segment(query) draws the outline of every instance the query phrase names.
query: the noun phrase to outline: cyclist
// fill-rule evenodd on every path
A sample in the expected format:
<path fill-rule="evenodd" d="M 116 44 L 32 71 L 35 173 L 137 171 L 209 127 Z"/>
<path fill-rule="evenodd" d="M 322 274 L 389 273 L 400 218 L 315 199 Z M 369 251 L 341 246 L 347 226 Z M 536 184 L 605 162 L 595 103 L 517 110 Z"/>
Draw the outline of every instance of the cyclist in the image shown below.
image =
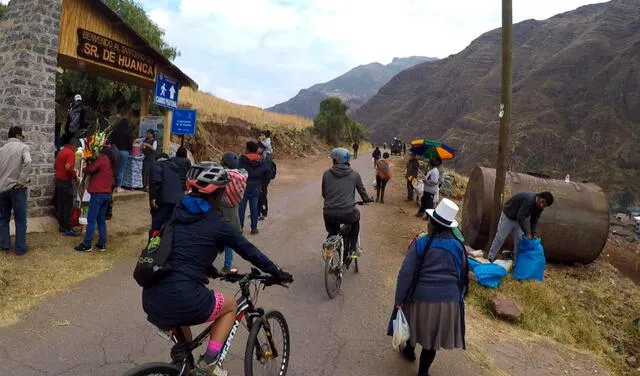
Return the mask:
<path fill-rule="evenodd" d="M 363 183 L 360 175 L 349 166 L 350 154 L 348 150 L 344 148 L 336 148 L 330 153 L 330 157 L 333 161 L 333 167 L 329 169 L 323 174 L 322 185 L 322 195 L 324 199 L 324 206 L 323 213 L 326 229 L 330 236 L 339 234 L 341 224 L 347 224 L 351 226 L 350 243 L 348 246 L 348 253 L 354 258 L 360 257 L 361 252 L 358 248 L 358 241 L 360 213 L 355 206 L 355 191 L 357 190 L 364 203 L 368 203 L 373 201 L 368 195 Z"/>
<path fill-rule="evenodd" d="M 173 224 L 173 247 L 167 261 L 172 267 L 172 272 L 152 286 L 143 290 L 142 300 L 144 311 L 148 314 L 149 321 L 162 328 L 182 326 L 187 339 L 191 340 L 191 332 L 189 326 L 214 321 L 207 349 L 198 362 L 198 367 L 212 376 L 227 376 L 228 372 L 216 364 L 223 345 L 234 323 L 236 311 L 236 302 L 233 296 L 215 290 L 211 291 L 206 286 L 215 259 L 227 246 L 233 249 L 241 256 L 263 271 L 272 275 L 281 283 L 293 283 L 293 276 L 282 270 L 252 244 L 229 222 L 217 210 L 225 190 L 225 186 L 229 181 L 226 170 L 219 164 L 210 162 L 194 165 L 187 174 L 187 186 L 191 189 L 191 193 L 183 198 L 176 208 L 172 218 Z"/>

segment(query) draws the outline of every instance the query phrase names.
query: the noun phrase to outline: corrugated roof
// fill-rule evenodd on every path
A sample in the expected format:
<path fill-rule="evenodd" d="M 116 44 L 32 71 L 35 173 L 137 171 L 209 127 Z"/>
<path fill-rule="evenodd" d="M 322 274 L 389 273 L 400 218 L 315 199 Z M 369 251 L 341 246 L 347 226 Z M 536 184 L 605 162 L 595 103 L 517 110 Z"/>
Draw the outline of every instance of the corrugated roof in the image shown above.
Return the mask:
<path fill-rule="evenodd" d="M 148 40 L 139 34 L 125 21 L 115 12 L 110 8 L 101 0 L 84 0 L 96 7 L 94 8 L 103 14 L 108 18 L 114 22 L 114 26 L 124 29 L 124 32 L 131 35 L 139 44 L 131 47 L 138 48 L 142 48 L 146 51 L 151 53 L 156 60 L 160 61 L 170 69 L 177 77 L 174 77 L 184 84 L 186 82 L 188 86 L 196 90 L 198 89 L 197 83 L 176 66 L 176 65 L 163 55 L 160 51 L 150 44 Z"/>

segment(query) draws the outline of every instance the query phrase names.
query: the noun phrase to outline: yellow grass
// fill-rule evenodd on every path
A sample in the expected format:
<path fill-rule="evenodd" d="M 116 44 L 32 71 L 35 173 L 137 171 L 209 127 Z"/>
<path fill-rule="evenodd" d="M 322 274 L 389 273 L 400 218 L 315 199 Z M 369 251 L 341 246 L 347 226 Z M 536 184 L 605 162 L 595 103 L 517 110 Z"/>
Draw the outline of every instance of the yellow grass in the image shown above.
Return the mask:
<path fill-rule="evenodd" d="M 313 126 L 312 120 L 298 116 L 274 113 L 265 111 L 255 106 L 241 105 L 224 100 L 213 95 L 188 88 L 183 88 L 180 92 L 180 102 L 185 105 L 197 110 L 201 120 L 209 120 L 224 123 L 230 118 L 237 118 L 253 124 L 259 127 L 267 126 L 276 127 L 286 127 L 298 129 L 303 129 Z"/>

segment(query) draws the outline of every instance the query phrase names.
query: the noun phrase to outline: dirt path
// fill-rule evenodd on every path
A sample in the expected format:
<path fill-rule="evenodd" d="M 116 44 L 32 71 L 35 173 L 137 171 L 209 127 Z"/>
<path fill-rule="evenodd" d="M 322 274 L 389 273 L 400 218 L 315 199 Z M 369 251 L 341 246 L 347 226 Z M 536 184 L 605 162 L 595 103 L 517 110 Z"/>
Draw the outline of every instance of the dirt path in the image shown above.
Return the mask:
<path fill-rule="evenodd" d="M 274 182 L 269 220 L 262 224 L 261 234 L 251 238 L 264 252 L 296 276 L 296 283 L 288 290 L 277 287 L 262 291 L 259 302 L 261 306 L 281 310 L 286 317 L 291 331 L 292 349 L 289 375 L 321 376 L 336 375 L 414 375 L 418 366 L 404 362 L 392 349 L 385 332 L 394 292 L 396 275 L 410 237 L 426 225 L 411 216 L 413 207 L 405 203 L 400 183 L 394 182 L 384 204 L 362 208 L 362 236 L 365 254 L 361 260 L 361 271 L 359 275 L 348 274 L 343 284 L 344 293 L 332 300 L 327 298 L 323 283 L 323 268 L 319 249 L 325 235 L 321 214 L 322 203 L 318 178 L 329 163 L 325 158 L 291 164 L 279 163 L 278 181 Z M 140 303 L 140 289 L 131 278 L 132 263 L 138 248 L 126 251 L 126 256 L 106 273 L 81 283 L 69 291 L 47 300 L 31 311 L 23 321 L 13 326 L 0 329 L 0 375 L 116 375 L 144 361 L 168 361 L 170 345 L 155 334 L 154 328 L 147 322 Z M 483 344 L 485 338 L 477 333 L 470 335 L 470 348 L 468 352 L 454 351 L 439 353 L 431 375 L 444 375 L 515 374 L 507 371 L 497 371 L 496 365 L 509 369 L 509 364 L 499 359 L 518 361 L 519 353 L 511 355 L 496 351 L 490 356 Z M 240 329 L 226 365 L 232 375 L 241 375 L 246 332 Z M 361 158 L 353 164 L 362 174 L 369 192 L 373 175 L 369 158 Z M 144 203 L 132 202 L 129 210 L 144 210 Z M 469 331 L 492 330 L 470 323 Z M 247 269 L 247 264 L 240 260 L 235 263 L 242 271 Z M 234 286 L 223 285 L 222 290 L 234 292 Z M 536 372 L 529 374 L 552 375 L 557 373 Z"/>

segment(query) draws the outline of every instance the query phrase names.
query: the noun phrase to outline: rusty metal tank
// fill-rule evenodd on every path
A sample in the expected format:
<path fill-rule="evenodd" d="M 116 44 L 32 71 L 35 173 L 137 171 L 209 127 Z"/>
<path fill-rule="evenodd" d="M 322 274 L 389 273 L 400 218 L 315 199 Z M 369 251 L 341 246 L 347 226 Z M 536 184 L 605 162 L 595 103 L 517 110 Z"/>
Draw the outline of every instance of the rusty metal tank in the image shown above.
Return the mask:
<path fill-rule="evenodd" d="M 555 199 L 553 205 L 545 209 L 538 222 L 537 231 L 542 240 L 546 257 L 549 261 L 591 263 L 601 254 L 608 237 L 610 221 L 608 204 L 603 190 L 595 184 L 587 183 L 566 182 L 562 180 L 543 179 L 524 174 L 508 172 L 505 184 L 505 201 L 513 195 L 522 191 L 551 192 Z M 467 244 L 475 249 L 485 249 L 490 242 L 489 237 L 496 169 L 477 167 L 471 173 L 465 197 L 462 216 L 462 228 Z M 509 238 L 503 247 L 505 249 L 513 249 L 513 241 Z"/>

